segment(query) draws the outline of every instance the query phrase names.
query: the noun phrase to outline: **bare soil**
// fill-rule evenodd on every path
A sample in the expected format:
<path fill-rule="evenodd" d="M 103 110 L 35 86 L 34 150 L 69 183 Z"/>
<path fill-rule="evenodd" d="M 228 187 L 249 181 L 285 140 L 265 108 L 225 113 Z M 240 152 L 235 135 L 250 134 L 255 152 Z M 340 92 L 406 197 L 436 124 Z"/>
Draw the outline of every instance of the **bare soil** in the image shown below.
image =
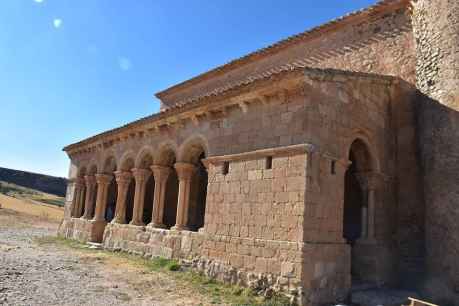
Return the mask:
<path fill-rule="evenodd" d="M 148 271 L 119 256 L 111 256 L 104 252 L 86 252 L 51 243 L 38 243 L 45 237 L 55 235 L 60 222 L 55 218 L 49 216 L 56 211 L 43 212 L 43 206 L 37 211 L 33 209 L 28 211 L 23 209 L 27 203 L 20 205 L 16 203 L 20 209 L 14 210 L 14 205 L 4 205 L 0 210 L 0 305 L 208 305 L 215 304 L 210 297 L 201 294 L 194 288 L 176 280 L 166 273 Z M 6 202 L 3 196 L 0 201 Z"/>

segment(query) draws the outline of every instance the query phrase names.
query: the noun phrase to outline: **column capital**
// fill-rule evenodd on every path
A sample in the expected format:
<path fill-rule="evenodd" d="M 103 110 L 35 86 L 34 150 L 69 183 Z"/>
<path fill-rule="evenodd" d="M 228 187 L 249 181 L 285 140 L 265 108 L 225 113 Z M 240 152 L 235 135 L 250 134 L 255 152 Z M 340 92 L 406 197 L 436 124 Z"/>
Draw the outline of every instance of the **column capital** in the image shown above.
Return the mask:
<path fill-rule="evenodd" d="M 117 171 L 113 174 L 115 174 L 115 178 L 117 183 L 124 183 L 129 184 L 132 179 L 133 176 L 131 172 L 129 171 Z"/>
<path fill-rule="evenodd" d="M 109 185 L 113 178 L 113 175 L 105 174 L 100 173 L 102 174 L 97 174 L 95 175 L 97 183 L 97 184 L 102 185 Z"/>
<path fill-rule="evenodd" d="M 174 164 L 174 168 L 176 169 L 179 179 L 182 180 L 191 179 L 192 175 L 195 173 L 197 168 L 196 167 L 194 164 L 182 162 L 178 162 Z"/>
<path fill-rule="evenodd" d="M 131 170 L 136 181 L 136 183 L 140 183 L 145 181 L 150 177 L 151 173 L 151 171 L 147 169 L 137 168 L 135 168 Z"/>
<path fill-rule="evenodd" d="M 85 185 L 85 179 L 82 177 L 76 177 L 69 180 L 69 181 L 75 185 L 75 187 L 81 187 Z"/>
<path fill-rule="evenodd" d="M 96 184 L 96 177 L 93 175 L 85 175 L 84 178 L 84 180 L 86 184 L 86 186 L 92 186 Z"/>
<path fill-rule="evenodd" d="M 170 167 L 158 165 L 154 165 L 149 168 L 152 170 L 155 180 L 156 181 L 160 181 L 162 182 L 167 180 L 172 170 Z"/>

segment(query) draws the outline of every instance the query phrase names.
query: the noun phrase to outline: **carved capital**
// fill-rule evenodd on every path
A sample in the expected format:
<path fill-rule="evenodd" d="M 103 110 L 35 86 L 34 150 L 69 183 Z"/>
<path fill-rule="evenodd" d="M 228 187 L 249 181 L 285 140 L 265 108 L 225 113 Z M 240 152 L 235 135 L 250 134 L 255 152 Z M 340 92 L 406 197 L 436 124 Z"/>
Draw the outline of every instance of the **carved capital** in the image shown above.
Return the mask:
<path fill-rule="evenodd" d="M 150 177 L 151 173 L 151 171 L 146 169 L 137 168 L 131 169 L 136 182 L 137 183 L 142 183 L 146 181 Z"/>
<path fill-rule="evenodd" d="M 95 175 L 97 183 L 97 184 L 102 186 L 103 185 L 109 185 L 113 178 L 113 175 L 103 174 L 97 174 Z"/>
<path fill-rule="evenodd" d="M 160 182 L 166 182 L 172 170 L 170 167 L 158 165 L 154 165 L 149 168 L 152 170 L 154 177 L 155 181 Z"/>
<path fill-rule="evenodd" d="M 97 181 L 96 183 L 96 177 L 93 175 L 86 175 L 84 178 L 87 188 L 88 187 L 96 185 Z"/>
<path fill-rule="evenodd" d="M 179 180 L 187 180 L 191 179 L 193 175 L 196 171 L 196 166 L 190 163 L 178 162 L 179 163 L 175 163 L 174 166 L 177 172 L 177 176 L 179 177 Z"/>
<path fill-rule="evenodd" d="M 118 184 L 119 185 L 123 184 L 128 185 L 131 181 L 133 176 L 131 172 L 129 171 L 116 171 L 115 174 L 116 181 Z"/>
<path fill-rule="evenodd" d="M 82 177 L 77 177 L 71 180 L 76 188 L 80 188 L 85 186 L 85 179 Z"/>

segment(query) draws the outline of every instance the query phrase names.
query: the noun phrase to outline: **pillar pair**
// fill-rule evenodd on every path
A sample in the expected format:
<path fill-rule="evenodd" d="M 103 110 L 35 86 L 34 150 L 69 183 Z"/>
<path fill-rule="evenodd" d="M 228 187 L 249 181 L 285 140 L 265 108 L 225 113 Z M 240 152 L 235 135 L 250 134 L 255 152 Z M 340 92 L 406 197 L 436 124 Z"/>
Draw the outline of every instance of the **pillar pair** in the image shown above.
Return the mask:
<path fill-rule="evenodd" d="M 377 173 L 368 172 L 370 173 L 360 173 L 356 174 L 358 180 L 362 188 L 363 193 L 365 198 L 366 204 L 362 206 L 362 211 L 361 215 L 362 221 L 361 236 L 360 234 L 361 239 L 370 241 L 375 240 L 375 223 L 376 201 L 376 191 L 379 186 L 381 176 Z"/>
<path fill-rule="evenodd" d="M 136 184 L 134 199 L 134 205 L 133 218 L 130 224 L 140 226 L 144 225 L 142 220 L 146 187 L 147 182 L 151 172 L 145 169 L 135 169 L 131 172 L 127 171 L 120 171 L 115 173 L 118 186 L 118 195 L 115 218 L 113 222 L 122 224 L 126 223 L 126 203 L 128 190 L 132 177 L 134 177 Z M 179 189 L 177 215 L 177 220 L 174 228 L 179 230 L 186 229 L 189 206 L 189 201 L 192 177 L 195 171 L 195 166 L 187 163 L 176 163 L 175 166 L 179 180 Z M 152 218 L 152 222 L 150 226 L 158 228 L 166 228 L 163 222 L 164 216 L 167 182 L 172 169 L 166 166 L 154 165 L 150 167 L 155 179 L 155 183 Z"/>
<path fill-rule="evenodd" d="M 84 196 L 85 186 L 84 179 L 79 177 L 73 180 L 74 187 L 74 194 L 71 212 L 71 216 L 77 218 L 81 216 L 84 204 Z"/>
<path fill-rule="evenodd" d="M 122 224 L 126 223 L 126 205 L 129 186 L 132 179 L 136 182 L 134 201 L 133 218 L 129 224 L 143 226 L 143 219 L 144 202 L 147 182 L 151 174 L 150 170 L 144 169 L 134 169 L 131 171 L 119 171 L 115 172 L 115 176 L 118 187 L 118 191 L 115 216 L 112 222 Z M 173 229 L 182 230 L 188 229 L 187 224 L 189 212 L 189 205 L 191 189 L 191 180 L 197 168 L 192 164 L 186 163 L 175 163 L 175 167 L 179 181 L 179 189 L 176 223 Z M 154 165 L 150 167 L 155 179 L 154 201 L 151 226 L 161 228 L 166 227 L 163 223 L 166 194 L 167 182 L 172 169 L 165 166 Z M 107 203 L 107 197 L 108 187 L 114 176 L 101 173 L 95 176 L 97 183 L 97 197 L 94 221 L 105 221 L 105 211 Z M 87 203 L 91 203 L 90 193 L 95 191 L 95 183 L 86 196 Z M 92 209 L 91 204 L 87 205 L 88 213 Z"/>
<path fill-rule="evenodd" d="M 131 171 L 119 171 L 115 172 L 116 181 L 118 185 L 118 191 L 116 207 L 115 216 L 112 222 L 122 224 L 126 223 L 126 207 L 128 190 L 132 179 L 134 178 L 136 183 L 135 186 L 134 202 L 133 217 L 130 224 L 135 225 L 143 225 L 143 220 L 142 220 L 146 187 L 147 182 L 151 174 L 150 170 L 142 169 L 134 169 Z"/>

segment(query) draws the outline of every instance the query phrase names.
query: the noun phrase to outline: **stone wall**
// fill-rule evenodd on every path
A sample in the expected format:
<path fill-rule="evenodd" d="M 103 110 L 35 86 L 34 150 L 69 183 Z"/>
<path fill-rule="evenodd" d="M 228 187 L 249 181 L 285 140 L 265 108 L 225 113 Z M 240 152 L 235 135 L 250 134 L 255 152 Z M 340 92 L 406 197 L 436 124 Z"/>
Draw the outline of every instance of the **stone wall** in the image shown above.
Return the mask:
<path fill-rule="evenodd" d="M 307 154 L 293 156 L 269 156 L 251 160 L 235 161 L 229 162 L 229 171 L 226 175 L 222 173 L 222 165 L 216 166 L 211 164 L 209 168 L 209 181 L 207 198 L 205 231 L 210 234 L 255 239 L 290 241 L 303 241 L 303 235 L 302 230 L 303 224 Z M 268 169 L 266 164 L 268 158 L 272 158 L 272 166 Z"/>
<path fill-rule="evenodd" d="M 393 233 L 396 237 L 397 250 L 399 255 L 398 263 L 401 286 L 412 288 L 416 287 L 419 283 L 425 270 L 425 208 L 418 142 L 416 125 L 417 121 L 417 109 L 418 91 L 413 85 L 406 82 L 402 82 L 391 91 L 392 127 L 396 132 L 394 142 L 396 148 L 395 163 L 397 177 L 393 183 L 394 193 L 395 197 L 388 202 L 397 203 L 394 208 L 396 218 L 394 218 L 395 225 Z"/>
<path fill-rule="evenodd" d="M 418 96 L 418 111 L 417 109 L 419 148 L 423 170 L 423 178 L 426 207 L 426 229 L 427 277 L 423 289 L 440 304 L 459 304 L 459 265 L 457 261 L 459 249 L 458 232 L 458 214 L 459 190 L 458 186 L 459 176 L 459 114 L 459 2 L 454 0 L 418 0 L 413 2 L 413 24 L 416 43 L 417 64 L 416 69 L 417 86 L 426 96 Z"/>
<path fill-rule="evenodd" d="M 386 12 L 358 18 L 351 22 L 345 23 L 336 28 L 331 27 L 329 31 L 297 42 L 285 48 L 281 48 L 268 56 L 260 56 L 255 60 L 242 64 L 219 74 L 197 80 L 193 84 L 175 88 L 170 92 L 160 97 L 165 106 L 173 104 L 188 98 L 201 95 L 227 85 L 249 79 L 253 76 L 289 63 L 300 61 L 305 63 L 308 67 L 331 68 L 398 76 L 407 81 L 414 84 L 415 80 L 415 50 L 410 17 L 404 5 L 398 5 L 399 9 L 391 9 Z"/>
<path fill-rule="evenodd" d="M 107 249 L 130 251 L 142 255 L 178 258 L 211 276 L 229 282 L 250 286 L 266 293 L 272 290 L 293 291 L 308 305 L 335 301 L 345 296 L 351 286 L 350 271 L 351 249 L 343 239 L 343 213 L 344 175 L 349 162 L 349 149 L 354 140 L 360 139 L 366 143 L 373 161 L 371 170 L 383 178 L 376 194 L 375 241 L 368 249 L 369 272 L 378 281 L 388 282 L 394 274 L 393 256 L 394 206 L 395 147 L 391 113 L 393 78 L 346 72 L 305 69 L 277 78 L 273 77 L 260 85 L 253 83 L 247 91 L 207 104 L 205 108 L 193 110 L 197 119 L 191 120 L 180 119 L 176 125 L 154 129 L 147 122 L 144 130 L 128 131 L 117 137 L 72 156 L 71 173 L 77 174 L 83 166 L 90 170 L 94 164 L 100 172 L 106 160 L 114 160 L 118 166 L 129 155 L 138 163 L 145 152 L 151 152 L 154 163 L 160 161 L 165 147 L 173 154 L 176 162 L 185 162 L 189 156 L 188 151 L 200 146 L 205 148 L 208 183 L 204 228 L 197 232 L 156 229 L 150 227 L 115 224 L 107 224 L 102 242 Z M 68 237 L 82 239 L 91 234 L 81 232 L 94 230 L 93 221 L 76 219 L 67 220 L 60 231 Z"/>
<path fill-rule="evenodd" d="M 457 261 L 459 257 L 459 212 L 458 208 L 459 198 L 459 112 L 454 110 L 424 96 L 418 96 L 418 133 L 422 165 L 426 211 L 426 231 L 427 275 L 424 285 L 424 289 L 429 296 L 442 305 L 459 305 L 459 265 Z"/>
<path fill-rule="evenodd" d="M 455 110 L 459 110 L 459 2 L 455 0 L 414 0 L 413 3 L 413 25 L 416 43 L 416 55 L 417 59 L 416 72 L 416 80 L 417 86 L 423 93 Z"/>

